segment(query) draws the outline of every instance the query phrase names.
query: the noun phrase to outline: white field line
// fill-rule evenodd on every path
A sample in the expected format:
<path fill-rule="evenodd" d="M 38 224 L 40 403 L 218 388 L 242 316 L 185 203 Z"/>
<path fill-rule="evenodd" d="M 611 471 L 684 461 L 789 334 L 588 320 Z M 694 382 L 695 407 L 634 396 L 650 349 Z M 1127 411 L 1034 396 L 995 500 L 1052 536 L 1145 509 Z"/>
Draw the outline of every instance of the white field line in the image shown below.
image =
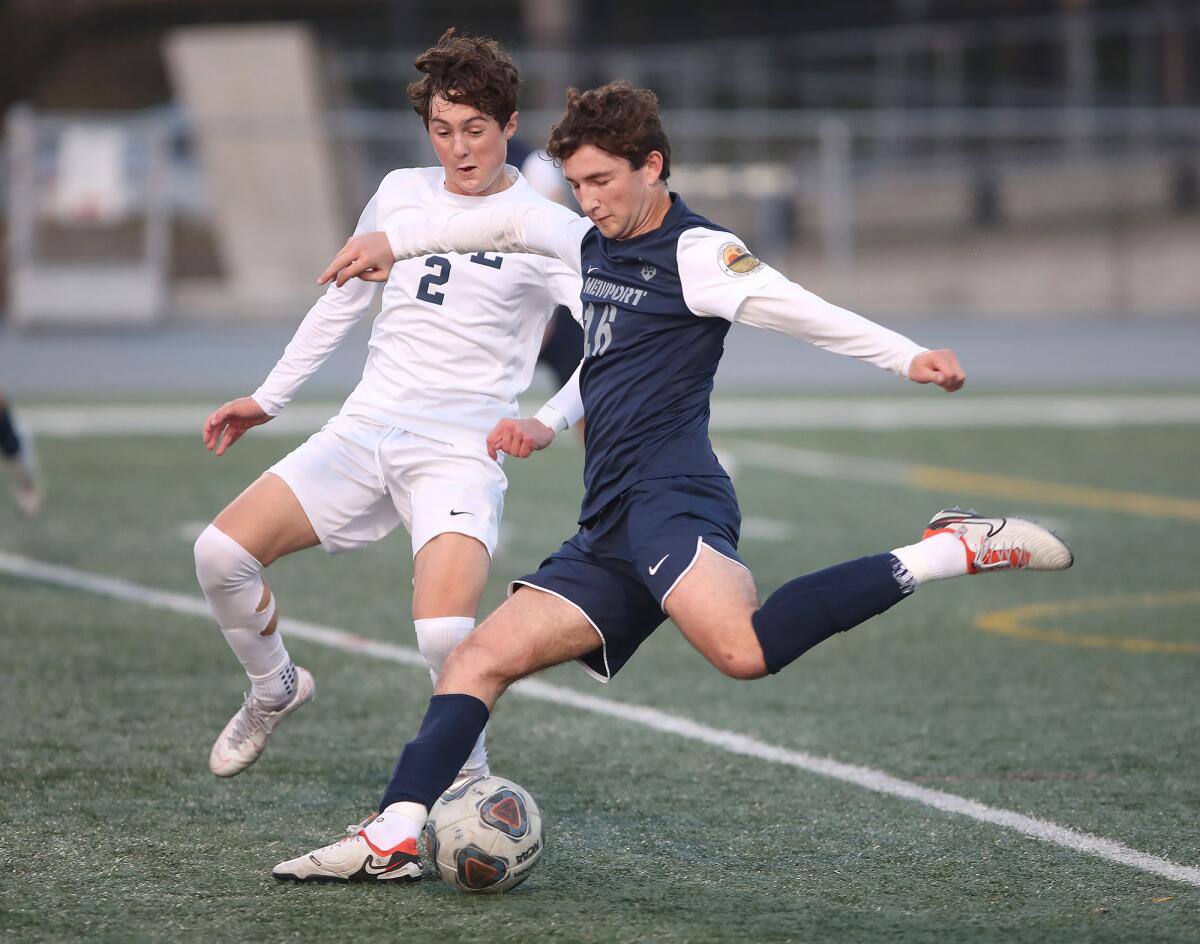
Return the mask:
<path fill-rule="evenodd" d="M 899 461 L 837 454 L 814 450 L 745 440 L 735 440 L 724 442 L 733 452 L 738 462 L 793 475 L 838 480 L 903 485 L 909 482 L 913 464 Z"/>
<path fill-rule="evenodd" d="M 829 429 L 974 428 L 986 426 L 1096 427 L 1131 425 L 1200 425 L 1200 396 L 1060 396 L 940 398 L 934 392 L 928 397 L 860 398 L 715 398 L 711 426 L 714 431 L 792 429 Z M 30 406 L 19 409 L 21 418 L 39 435 L 53 436 L 194 434 L 198 440 L 203 421 L 218 404 L 214 403 L 168 406 Z M 253 431 L 255 436 L 305 434 L 319 429 L 338 409 L 337 403 L 296 405 L 287 409 L 274 421 Z M 529 416 L 539 403 L 522 403 L 522 413 Z"/>
<path fill-rule="evenodd" d="M 797 525 L 789 521 L 752 516 L 743 518 L 741 525 L 740 533 L 742 540 L 755 540 L 767 542 L 783 542 L 791 540 L 797 532 Z"/>
<path fill-rule="evenodd" d="M 617 719 L 744 756 L 792 767 L 890 796 L 906 799 L 941 811 L 1000 826 L 1023 835 L 1200 888 L 1200 868 L 1181 865 L 1110 840 L 896 778 L 882 771 L 775 746 L 737 733 L 708 726 L 655 709 L 591 696 L 535 679 L 520 682 L 513 690 L 518 695 Z M 202 598 L 149 588 L 134 583 L 0 552 L 0 572 L 31 580 L 90 592 L 119 600 L 209 619 L 209 610 Z M 290 635 L 343 651 L 424 668 L 424 661 L 415 649 L 370 639 L 329 626 L 284 618 L 280 627 Z"/>

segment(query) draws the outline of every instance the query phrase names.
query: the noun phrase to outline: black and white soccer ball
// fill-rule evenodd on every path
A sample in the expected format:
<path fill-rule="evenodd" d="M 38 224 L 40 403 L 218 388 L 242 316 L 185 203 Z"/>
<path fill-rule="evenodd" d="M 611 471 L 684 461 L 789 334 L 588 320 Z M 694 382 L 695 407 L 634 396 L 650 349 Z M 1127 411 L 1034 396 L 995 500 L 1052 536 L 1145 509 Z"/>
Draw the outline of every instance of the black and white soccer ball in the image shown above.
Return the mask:
<path fill-rule="evenodd" d="M 473 893 L 498 893 L 510 890 L 525 880 L 537 864 L 544 848 L 542 817 L 534 800 L 523 788 L 509 780 L 490 776 L 474 778 L 442 796 L 432 808 L 425 829 L 426 847 L 443 880 L 461 891 Z"/>

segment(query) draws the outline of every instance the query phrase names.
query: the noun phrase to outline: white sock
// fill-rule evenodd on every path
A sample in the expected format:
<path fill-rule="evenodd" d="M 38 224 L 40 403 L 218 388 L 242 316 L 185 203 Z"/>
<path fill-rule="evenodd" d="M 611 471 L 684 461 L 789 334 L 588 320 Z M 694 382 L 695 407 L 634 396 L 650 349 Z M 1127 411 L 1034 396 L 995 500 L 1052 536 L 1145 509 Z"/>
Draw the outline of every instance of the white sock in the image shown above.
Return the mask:
<path fill-rule="evenodd" d="M 367 825 L 364 831 L 367 840 L 378 852 L 386 854 L 394 851 L 407 840 L 418 838 L 428 817 L 428 812 L 425 807 L 416 802 L 402 801 L 390 805 Z"/>
<path fill-rule="evenodd" d="M 964 575 L 968 574 L 966 550 L 961 540 L 951 533 L 940 533 L 915 543 L 890 551 L 909 572 L 919 585 L 931 581 Z"/>
<path fill-rule="evenodd" d="M 208 603 L 229 645 L 243 666 L 251 682 L 253 695 L 274 708 L 288 702 L 294 693 L 294 667 L 279 633 L 274 627 L 276 605 L 273 593 L 263 602 L 266 586 L 262 578 L 263 565 L 235 541 L 210 524 L 198 538 L 194 547 L 197 576 Z"/>
<path fill-rule="evenodd" d="M 470 617 L 441 617 L 414 620 L 418 647 L 430 671 L 434 687 L 449 655 L 474 630 L 475 620 Z M 464 765 L 464 769 L 481 769 L 487 766 L 486 735 L 485 731 L 480 733 L 469 758 Z"/>
<path fill-rule="evenodd" d="M 274 710 L 282 707 L 293 699 L 296 689 L 296 669 L 291 659 L 287 658 L 285 664 L 265 676 L 250 676 L 252 696 Z"/>

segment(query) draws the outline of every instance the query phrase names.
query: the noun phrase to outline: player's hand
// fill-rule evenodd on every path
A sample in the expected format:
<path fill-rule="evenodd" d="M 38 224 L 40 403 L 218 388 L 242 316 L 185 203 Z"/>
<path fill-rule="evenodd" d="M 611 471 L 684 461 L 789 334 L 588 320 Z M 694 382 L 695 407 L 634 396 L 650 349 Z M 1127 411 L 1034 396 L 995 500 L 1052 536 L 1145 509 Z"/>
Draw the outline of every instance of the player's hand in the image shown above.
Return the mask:
<path fill-rule="evenodd" d="M 336 278 L 336 286 L 341 287 L 353 277 L 374 282 L 385 282 L 395 261 L 389 240 L 384 232 L 378 231 L 351 237 L 318 279 L 318 284 L 324 285 Z"/>
<path fill-rule="evenodd" d="M 221 456 L 249 429 L 270 421 L 273 417 L 265 412 L 252 397 L 243 397 L 226 403 L 216 410 L 206 421 L 203 428 L 203 438 L 207 449 Z"/>
<path fill-rule="evenodd" d="M 526 458 L 533 452 L 548 447 L 555 437 L 554 431 L 536 419 L 505 419 L 498 422 L 487 438 L 487 449 L 491 458 L 498 459 L 498 453 L 503 452 L 515 458 Z"/>
<path fill-rule="evenodd" d="M 954 392 L 962 388 L 965 382 L 965 374 L 953 351 L 948 349 L 940 349 L 924 353 L 914 359 L 909 370 L 909 379 L 919 384 L 935 383 L 947 392 Z"/>

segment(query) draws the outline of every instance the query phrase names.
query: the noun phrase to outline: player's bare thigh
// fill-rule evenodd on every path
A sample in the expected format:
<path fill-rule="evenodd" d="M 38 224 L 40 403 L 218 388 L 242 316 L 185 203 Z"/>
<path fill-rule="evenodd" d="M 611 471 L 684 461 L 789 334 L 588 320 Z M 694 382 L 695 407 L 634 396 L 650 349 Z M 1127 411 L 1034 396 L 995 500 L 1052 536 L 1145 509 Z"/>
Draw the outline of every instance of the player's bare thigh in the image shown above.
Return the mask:
<path fill-rule="evenodd" d="M 578 658 L 597 648 L 601 641 L 592 625 L 579 609 L 556 596 L 533 588 L 521 587 L 482 623 L 450 656 L 437 683 L 437 694 L 462 693 L 475 695 L 490 707 L 510 684 L 537 671 Z"/>
<path fill-rule="evenodd" d="M 759 678 L 767 673 L 761 646 L 753 629 L 752 616 L 760 604 L 752 575 L 747 569 L 704 545 L 696 563 L 667 597 L 665 610 L 692 645 L 723 673 L 735 678 L 748 679 Z"/>
<path fill-rule="evenodd" d="M 236 542 L 265 566 L 290 553 L 317 545 L 319 539 L 300 503 L 291 489 L 280 477 L 268 472 L 262 475 L 217 515 L 213 522 L 214 526 Z"/>
<path fill-rule="evenodd" d="M 485 587 L 490 567 L 490 558 L 484 545 L 477 538 L 454 532 L 446 532 L 433 537 L 421 547 L 414 560 L 414 589 L 412 609 L 414 620 L 456 616 L 473 617 L 477 610 Z"/>

